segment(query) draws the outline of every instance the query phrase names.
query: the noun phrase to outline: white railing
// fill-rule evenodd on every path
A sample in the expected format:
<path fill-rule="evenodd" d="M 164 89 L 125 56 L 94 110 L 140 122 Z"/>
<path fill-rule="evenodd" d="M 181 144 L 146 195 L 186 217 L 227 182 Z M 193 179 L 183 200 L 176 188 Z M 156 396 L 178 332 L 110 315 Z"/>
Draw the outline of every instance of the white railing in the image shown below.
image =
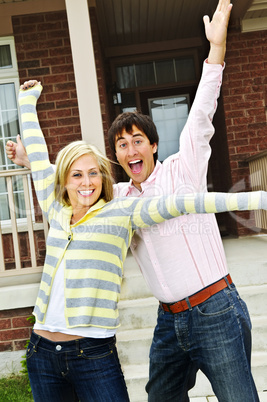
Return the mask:
<path fill-rule="evenodd" d="M 261 190 L 267 191 L 267 150 L 252 156 L 246 159 L 249 164 L 250 175 L 251 181 L 252 190 L 256 191 Z M 267 230 L 267 211 L 263 210 L 255 211 L 255 218 L 256 226 L 265 230 Z"/>
<path fill-rule="evenodd" d="M 43 266 L 38 266 L 36 257 L 37 253 L 36 247 L 35 236 L 36 231 L 43 230 L 45 239 L 46 239 L 48 230 L 48 225 L 43 216 L 43 222 L 38 224 L 35 223 L 33 217 L 28 176 L 30 174 L 30 170 L 22 168 L 24 169 L 17 169 L 0 171 L 0 178 L 5 178 L 6 180 L 11 223 L 8 228 L 1 226 L 1 220 L 0 223 L 0 278 L 2 277 L 42 272 Z M 15 176 L 21 176 L 23 184 L 23 188 L 25 201 L 25 214 L 26 212 L 25 223 L 22 225 L 18 226 L 18 218 L 16 215 L 16 210 L 13 192 L 12 179 Z M 31 262 L 31 266 L 26 268 L 22 267 L 20 254 L 19 235 L 22 232 L 28 233 L 29 249 L 30 258 Z M 14 269 L 6 269 L 7 262 L 5 260 L 4 240 L 4 236 L 10 236 L 11 232 L 14 252 Z"/>

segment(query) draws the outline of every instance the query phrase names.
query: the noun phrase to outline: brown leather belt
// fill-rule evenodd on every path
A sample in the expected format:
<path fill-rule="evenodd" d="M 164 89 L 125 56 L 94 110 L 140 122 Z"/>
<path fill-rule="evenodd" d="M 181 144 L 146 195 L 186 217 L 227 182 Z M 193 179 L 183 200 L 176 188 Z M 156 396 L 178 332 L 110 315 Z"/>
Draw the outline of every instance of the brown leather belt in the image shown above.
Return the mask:
<path fill-rule="evenodd" d="M 166 303 L 160 302 L 160 306 L 164 311 L 173 313 L 173 314 L 181 312 L 189 309 L 189 306 L 193 307 L 198 305 L 202 303 L 212 296 L 228 286 L 227 280 L 232 285 L 232 280 L 229 274 L 227 276 L 216 282 L 210 285 L 189 297 L 180 301 L 173 303 Z"/>

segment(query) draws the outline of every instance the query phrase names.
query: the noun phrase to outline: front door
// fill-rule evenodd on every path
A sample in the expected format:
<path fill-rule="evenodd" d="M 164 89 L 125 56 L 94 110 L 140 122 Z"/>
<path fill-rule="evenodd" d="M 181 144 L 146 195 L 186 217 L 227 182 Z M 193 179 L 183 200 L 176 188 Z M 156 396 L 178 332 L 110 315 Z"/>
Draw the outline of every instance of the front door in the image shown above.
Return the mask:
<path fill-rule="evenodd" d="M 171 155 L 179 151 L 179 141 L 182 130 L 187 120 L 192 100 L 192 96 L 194 96 L 194 89 L 190 88 L 180 88 L 182 89 L 172 88 L 174 89 L 162 90 L 158 90 L 140 93 L 141 111 L 145 114 L 149 114 L 156 126 L 159 136 L 158 158 L 161 162 Z"/>

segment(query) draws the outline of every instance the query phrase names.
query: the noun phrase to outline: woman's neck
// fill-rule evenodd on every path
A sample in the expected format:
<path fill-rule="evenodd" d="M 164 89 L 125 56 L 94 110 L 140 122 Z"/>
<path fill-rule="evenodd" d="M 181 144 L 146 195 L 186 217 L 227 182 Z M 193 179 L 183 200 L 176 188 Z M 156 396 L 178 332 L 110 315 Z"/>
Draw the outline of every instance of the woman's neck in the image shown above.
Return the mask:
<path fill-rule="evenodd" d="M 73 211 L 73 213 L 71 217 L 70 224 L 72 225 L 76 223 L 84 217 L 87 212 L 89 208 L 80 210 L 76 211 Z"/>

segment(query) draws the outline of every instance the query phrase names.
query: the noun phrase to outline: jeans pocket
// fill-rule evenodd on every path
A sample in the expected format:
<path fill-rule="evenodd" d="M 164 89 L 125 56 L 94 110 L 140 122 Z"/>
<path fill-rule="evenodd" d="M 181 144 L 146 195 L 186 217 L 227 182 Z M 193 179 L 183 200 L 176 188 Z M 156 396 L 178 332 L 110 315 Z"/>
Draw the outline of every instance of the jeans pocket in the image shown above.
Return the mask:
<path fill-rule="evenodd" d="M 112 354 L 113 353 L 113 349 L 114 343 L 106 343 L 99 345 L 95 346 L 85 347 L 84 348 L 80 350 L 80 356 L 84 359 L 99 359 L 104 358 Z"/>
<path fill-rule="evenodd" d="M 233 304 L 230 296 L 229 293 L 223 290 L 210 297 L 209 299 L 197 306 L 197 309 L 200 315 L 208 317 L 209 316 L 219 316 L 229 312 L 229 311 L 233 309 Z"/>
<path fill-rule="evenodd" d="M 30 341 L 27 347 L 26 352 L 26 359 L 30 359 L 32 356 L 35 351 L 36 353 L 36 348 L 34 344 Z"/>

